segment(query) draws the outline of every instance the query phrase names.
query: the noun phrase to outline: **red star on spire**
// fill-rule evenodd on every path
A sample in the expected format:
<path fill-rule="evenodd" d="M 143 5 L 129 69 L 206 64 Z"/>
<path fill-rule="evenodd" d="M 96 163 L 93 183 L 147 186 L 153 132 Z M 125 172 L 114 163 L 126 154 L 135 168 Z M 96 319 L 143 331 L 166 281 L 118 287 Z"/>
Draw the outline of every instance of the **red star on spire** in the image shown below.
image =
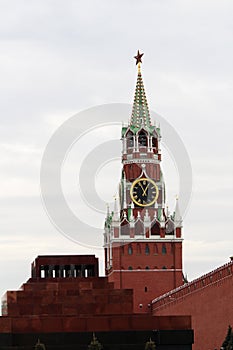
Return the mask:
<path fill-rule="evenodd" d="M 136 65 L 139 65 L 137 64 L 142 63 L 142 56 L 145 54 L 143 53 L 140 54 L 139 49 L 136 56 L 133 57 L 136 59 Z"/>

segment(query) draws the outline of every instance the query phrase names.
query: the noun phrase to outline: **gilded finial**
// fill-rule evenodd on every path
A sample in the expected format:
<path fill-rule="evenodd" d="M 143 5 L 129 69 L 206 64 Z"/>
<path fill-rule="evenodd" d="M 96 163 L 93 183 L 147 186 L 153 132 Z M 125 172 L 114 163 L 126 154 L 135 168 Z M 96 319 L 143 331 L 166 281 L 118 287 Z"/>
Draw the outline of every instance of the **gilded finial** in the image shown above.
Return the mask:
<path fill-rule="evenodd" d="M 138 73 L 142 72 L 141 71 L 141 64 L 139 62 L 137 66 L 138 68 Z"/>

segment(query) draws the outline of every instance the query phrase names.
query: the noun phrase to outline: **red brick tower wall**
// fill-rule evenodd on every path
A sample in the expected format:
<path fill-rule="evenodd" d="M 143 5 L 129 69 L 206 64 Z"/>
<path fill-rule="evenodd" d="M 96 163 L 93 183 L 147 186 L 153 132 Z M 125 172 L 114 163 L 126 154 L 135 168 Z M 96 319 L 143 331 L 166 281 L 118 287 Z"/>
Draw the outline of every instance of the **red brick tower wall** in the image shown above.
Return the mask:
<path fill-rule="evenodd" d="M 172 315 L 192 315 L 192 327 L 194 330 L 194 341 L 193 350 L 208 349 L 219 349 L 225 337 L 227 331 L 228 325 L 233 325 L 233 260 L 231 262 L 198 279 L 164 295 L 154 300 L 152 305 L 153 315 L 159 316 Z"/>
<path fill-rule="evenodd" d="M 130 256 L 128 253 L 129 244 L 113 248 L 113 254 L 114 268 L 109 272 L 108 277 L 109 282 L 114 282 L 115 288 L 122 288 L 124 289 L 133 288 L 134 292 L 134 312 L 150 312 L 151 302 L 154 298 L 183 284 L 182 265 L 182 243 L 177 242 L 175 243 L 168 242 L 164 243 L 160 242 L 156 243 L 152 242 L 133 242 L 130 244 L 133 252 Z M 146 254 L 146 246 L 149 246 L 149 254 Z M 162 251 L 164 247 L 166 250 Z"/>

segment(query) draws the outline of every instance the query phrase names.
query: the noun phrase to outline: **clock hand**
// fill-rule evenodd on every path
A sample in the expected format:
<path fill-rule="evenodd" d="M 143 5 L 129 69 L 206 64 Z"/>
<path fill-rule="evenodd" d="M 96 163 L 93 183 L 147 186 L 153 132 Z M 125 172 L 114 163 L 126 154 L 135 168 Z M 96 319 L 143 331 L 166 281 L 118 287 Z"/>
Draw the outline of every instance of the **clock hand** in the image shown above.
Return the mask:
<path fill-rule="evenodd" d="M 149 182 L 144 190 L 143 188 L 143 194 L 141 195 L 146 196 L 146 193 L 149 186 Z"/>
<path fill-rule="evenodd" d="M 144 189 L 140 181 L 139 183 L 140 188 L 141 186 L 142 191 L 144 191 Z"/>
<path fill-rule="evenodd" d="M 142 196 L 145 196 L 146 194 L 146 192 L 148 185 L 147 185 L 146 189 L 144 189 L 140 181 L 139 184 L 140 188 L 141 186 L 142 192 L 143 190 Z"/>

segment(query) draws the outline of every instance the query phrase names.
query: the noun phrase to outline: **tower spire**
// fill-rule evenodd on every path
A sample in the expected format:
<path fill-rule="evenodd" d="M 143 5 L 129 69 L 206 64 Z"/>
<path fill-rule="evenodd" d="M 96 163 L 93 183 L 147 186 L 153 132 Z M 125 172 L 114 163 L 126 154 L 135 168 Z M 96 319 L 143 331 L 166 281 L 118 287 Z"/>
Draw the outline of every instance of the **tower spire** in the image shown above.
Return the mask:
<path fill-rule="evenodd" d="M 136 59 L 136 64 L 138 67 L 138 71 L 136 87 L 133 106 L 130 124 L 132 126 L 139 128 L 143 125 L 146 129 L 151 127 L 151 122 L 148 105 L 147 102 L 145 90 L 142 78 L 141 69 L 142 57 L 144 54 L 139 52 L 139 49 L 138 52 L 136 56 L 133 57 Z"/>

